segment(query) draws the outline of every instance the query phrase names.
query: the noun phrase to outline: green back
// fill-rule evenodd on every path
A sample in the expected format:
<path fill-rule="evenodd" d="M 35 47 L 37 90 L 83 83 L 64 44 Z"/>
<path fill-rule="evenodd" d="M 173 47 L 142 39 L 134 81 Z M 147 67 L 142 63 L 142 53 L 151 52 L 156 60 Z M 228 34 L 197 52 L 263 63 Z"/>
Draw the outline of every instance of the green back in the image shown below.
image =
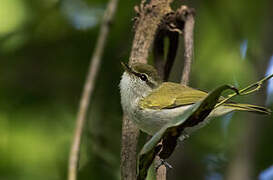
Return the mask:
<path fill-rule="evenodd" d="M 140 107 L 144 109 L 168 109 L 193 104 L 207 96 L 207 93 L 199 90 L 194 89 L 184 85 L 177 84 L 177 83 L 176 83 L 167 82 L 163 83 L 149 95 L 141 100 L 140 103 Z"/>

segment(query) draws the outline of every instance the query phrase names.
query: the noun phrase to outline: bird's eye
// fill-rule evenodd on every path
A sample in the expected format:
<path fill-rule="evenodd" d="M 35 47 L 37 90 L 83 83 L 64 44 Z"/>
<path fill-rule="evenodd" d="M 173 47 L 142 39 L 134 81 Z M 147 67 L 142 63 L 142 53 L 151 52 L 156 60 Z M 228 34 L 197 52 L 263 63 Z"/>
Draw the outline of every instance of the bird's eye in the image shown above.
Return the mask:
<path fill-rule="evenodd" d="M 147 76 L 143 74 L 142 74 L 139 76 L 142 81 L 147 81 Z"/>

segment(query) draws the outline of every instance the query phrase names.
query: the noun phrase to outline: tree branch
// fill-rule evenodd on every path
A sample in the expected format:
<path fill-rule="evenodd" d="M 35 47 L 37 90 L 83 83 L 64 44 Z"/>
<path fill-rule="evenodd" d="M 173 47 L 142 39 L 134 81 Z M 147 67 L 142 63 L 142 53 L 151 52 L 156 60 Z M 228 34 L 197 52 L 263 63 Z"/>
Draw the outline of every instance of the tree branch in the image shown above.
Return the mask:
<path fill-rule="evenodd" d="M 130 65 L 134 62 L 139 62 L 146 63 L 152 43 L 153 43 L 156 32 L 161 20 L 165 14 L 171 11 L 169 4 L 173 1 L 171 0 L 152 0 L 146 4 L 142 0 L 141 7 L 134 7 L 138 12 L 139 16 L 136 22 L 136 26 L 135 35 L 130 56 L 129 63 Z M 121 179 L 126 180 L 128 179 L 132 180 L 136 179 L 136 164 L 137 144 L 139 132 L 135 124 L 133 124 L 126 116 L 123 118 L 122 133 L 122 137 L 121 160 Z"/>
<path fill-rule="evenodd" d="M 121 153 L 121 179 L 124 180 L 135 180 L 136 178 L 136 168 L 137 162 L 136 164 L 137 150 L 137 145 L 139 134 L 139 130 L 135 124 L 129 119 L 128 119 L 126 115 L 123 116 L 122 133 L 122 137 L 121 142 L 122 140 Z"/>
<path fill-rule="evenodd" d="M 68 170 L 68 180 L 77 180 L 77 168 L 82 134 L 85 121 L 86 121 L 86 115 L 88 110 L 90 99 L 92 95 L 97 74 L 100 67 L 100 61 L 102 56 L 109 30 L 110 25 L 113 19 L 115 13 L 118 0 L 110 0 L 104 14 L 98 39 L 94 53 L 90 60 L 90 64 L 87 76 L 81 98 L 77 116 L 76 125 L 75 131 L 71 148 L 70 152 Z"/>
<path fill-rule="evenodd" d="M 183 84 L 187 85 L 189 81 L 191 66 L 191 65 L 193 58 L 193 53 L 194 47 L 193 43 L 194 39 L 193 35 L 194 31 L 194 22 L 195 24 L 194 17 L 194 13 L 195 15 L 194 9 L 190 8 L 186 7 L 188 6 L 183 6 L 179 9 L 183 12 L 180 13 L 185 17 L 183 17 L 185 22 L 184 29 L 184 46 L 185 50 L 184 55 L 184 66 L 183 73 L 181 81 L 181 84 Z"/>

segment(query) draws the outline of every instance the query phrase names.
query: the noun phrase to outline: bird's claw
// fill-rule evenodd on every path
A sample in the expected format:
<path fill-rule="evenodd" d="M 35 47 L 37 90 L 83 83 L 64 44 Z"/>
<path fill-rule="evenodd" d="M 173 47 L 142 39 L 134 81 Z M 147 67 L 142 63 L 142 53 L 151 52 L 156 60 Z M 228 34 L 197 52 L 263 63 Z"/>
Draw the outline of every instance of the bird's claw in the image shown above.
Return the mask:
<path fill-rule="evenodd" d="M 171 169 L 173 168 L 168 162 L 163 159 L 161 159 L 160 158 L 159 163 L 156 167 L 156 172 L 158 170 L 160 166 L 164 165 L 166 168 Z"/>

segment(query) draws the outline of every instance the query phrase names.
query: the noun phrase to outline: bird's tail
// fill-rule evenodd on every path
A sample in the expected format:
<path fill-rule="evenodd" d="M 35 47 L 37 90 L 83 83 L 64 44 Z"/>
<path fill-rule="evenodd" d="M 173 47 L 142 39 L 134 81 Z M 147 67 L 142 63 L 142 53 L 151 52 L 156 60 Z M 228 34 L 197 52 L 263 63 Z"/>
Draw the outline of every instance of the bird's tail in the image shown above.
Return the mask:
<path fill-rule="evenodd" d="M 248 104 L 244 104 L 230 103 L 225 103 L 224 106 L 231 108 L 235 110 L 242 111 L 255 112 L 253 113 L 263 114 L 270 115 L 272 111 L 270 109 L 260 106 Z"/>

